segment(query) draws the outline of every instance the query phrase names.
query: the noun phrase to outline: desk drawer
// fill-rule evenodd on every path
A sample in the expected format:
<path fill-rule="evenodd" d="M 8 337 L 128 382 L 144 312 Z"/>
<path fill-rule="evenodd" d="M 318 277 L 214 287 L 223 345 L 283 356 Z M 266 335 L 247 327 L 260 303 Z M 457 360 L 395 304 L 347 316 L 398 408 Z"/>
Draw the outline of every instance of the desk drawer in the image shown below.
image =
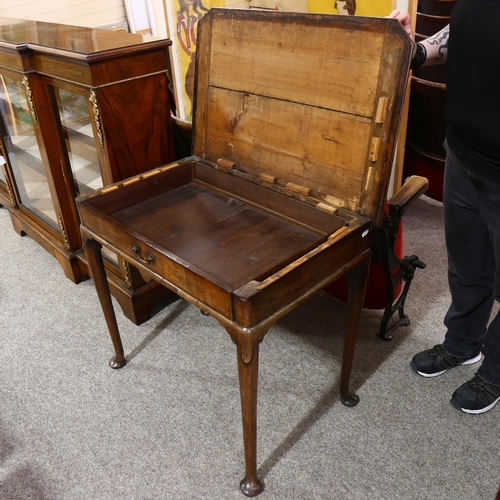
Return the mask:
<path fill-rule="evenodd" d="M 153 273 L 157 281 L 162 283 L 175 291 L 179 289 L 227 317 L 232 319 L 231 300 L 231 292 L 212 282 L 187 264 L 181 262 L 174 256 L 169 256 L 135 237 L 124 232 L 114 235 L 111 241 L 118 242 L 117 246 L 121 251 L 123 257 L 138 268 Z"/>

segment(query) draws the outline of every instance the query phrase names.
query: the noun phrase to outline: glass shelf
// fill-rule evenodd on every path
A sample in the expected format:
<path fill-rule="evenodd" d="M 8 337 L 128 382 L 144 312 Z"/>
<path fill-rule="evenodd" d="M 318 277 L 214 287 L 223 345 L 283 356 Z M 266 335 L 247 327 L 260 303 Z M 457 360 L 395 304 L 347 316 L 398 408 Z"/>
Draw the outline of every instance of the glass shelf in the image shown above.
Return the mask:
<path fill-rule="evenodd" d="M 74 183 L 75 195 L 79 196 L 103 187 L 103 183 L 93 133 L 89 108 L 88 96 L 57 87 L 52 87 L 63 136 Z"/>

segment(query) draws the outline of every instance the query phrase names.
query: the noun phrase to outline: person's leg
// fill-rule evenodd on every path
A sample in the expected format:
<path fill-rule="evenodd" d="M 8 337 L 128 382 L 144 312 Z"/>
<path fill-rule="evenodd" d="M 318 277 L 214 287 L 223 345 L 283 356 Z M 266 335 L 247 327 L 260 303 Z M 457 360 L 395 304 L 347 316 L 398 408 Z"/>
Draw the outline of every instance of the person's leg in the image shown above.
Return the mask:
<path fill-rule="evenodd" d="M 495 385 L 500 386 L 500 311 L 490 324 L 483 349 L 484 359 L 482 364 L 478 371 L 478 375 L 486 381 Z"/>
<path fill-rule="evenodd" d="M 448 328 L 443 344 L 421 352 L 414 356 L 410 364 L 411 368 L 420 375 L 430 377 L 440 375 L 455 366 L 478 362 L 481 358 L 481 351 L 486 335 L 486 329 L 494 299 L 493 295 L 494 273 L 495 265 L 493 247 L 488 228 L 480 212 L 478 182 L 477 178 L 467 170 L 453 153 L 448 153 L 446 165 L 443 194 L 445 221 L 445 232 L 448 255 L 448 277 L 452 303 L 445 317 L 445 324 Z"/>
<path fill-rule="evenodd" d="M 500 184 L 494 183 L 482 178 L 479 186 L 480 198 L 480 211 L 484 221 L 488 228 L 493 250 L 493 260 L 497 262 L 495 268 L 491 271 L 494 282 L 494 295 L 497 301 L 500 301 Z M 484 356 L 482 365 L 477 373 L 486 381 L 495 385 L 500 386 L 500 312 L 494 317 L 488 328 L 482 351 Z"/>
<path fill-rule="evenodd" d="M 480 360 L 480 350 L 484 355 L 484 360 L 476 375 L 454 392 L 450 402 L 456 408 L 469 414 L 480 414 L 490 410 L 500 401 L 500 312 L 488 325 L 494 300 L 500 298 L 500 185 L 470 172 L 453 153 L 448 152 L 445 175 L 444 196 L 445 230 L 448 259 L 448 277 L 452 303 L 445 317 L 447 330 L 443 344 L 417 354 L 411 362 L 411 368 L 422 376 L 437 376 L 458 365 L 474 363 Z"/>
<path fill-rule="evenodd" d="M 444 199 L 445 233 L 448 256 L 448 279 L 452 302 L 444 320 L 447 330 L 443 346 L 450 354 L 467 358 L 477 355 L 483 346 L 486 336 L 488 323 L 494 300 L 495 265 L 494 244 L 490 230 L 491 205 L 494 200 L 485 199 L 484 188 L 485 180 L 468 171 L 454 154 L 448 153 L 444 189 Z M 496 208 L 497 212 L 496 219 L 500 219 L 500 186 L 499 184 Z"/>
<path fill-rule="evenodd" d="M 477 200 L 475 204 L 481 220 L 481 232 L 486 229 L 488 237 L 479 242 L 478 246 L 491 249 L 484 253 L 484 276 L 471 284 L 467 280 L 463 285 L 468 288 L 472 286 L 477 288 L 475 295 L 477 301 L 471 303 L 470 311 L 463 316 L 470 319 L 470 323 L 464 323 L 463 318 L 457 313 L 459 309 L 455 307 L 455 295 L 453 294 L 453 304 L 447 316 L 447 324 L 449 328 L 446 338 L 445 347 L 449 344 L 464 349 L 476 346 L 475 339 L 484 344 L 482 348 L 484 359 L 476 375 L 456 390 L 450 401 L 455 408 L 470 414 L 481 414 L 490 410 L 500 401 L 500 312 L 493 318 L 486 331 L 486 325 L 491 312 L 488 308 L 494 297 L 498 300 L 500 295 L 500 185 L 470 173 L 471 181 L 477 190 Z M 456 286 L 456 277 L 450 278 L 450 288 L 453 281 Z M 483 302 L 479 301 L 480 296 L 485 298 Z M 480 333 L 485 328 L 485 334 Z M 453 275 L 453 268 L 449 270 Z M 473 308 L 477 303 L 477 309 Z M 461 290 L 459 285 L 457 291 Z"/>
<path fill-rule="evenodd" d="M 466 413 L 471 414 L 481 414 L 490 410 L 496 406 L 500 400 L 500 314 L 499 312 L 490 324 L 487 333 L 485 343 L 483 348 L 484 358 L 483 362 L 476 374 L 472 379 L 466 382 L 455 391 L 452 396 L 450 402 L 453 407 Z"/>
<path fill-rule="evenodd" d="M 496 406 L 500 400 L 500 313 L 498 313 L 489 326 L 483 351 L 486 354 L 484 360 L 476 375 L 457 389 L 453 394 L 450 401 L 453 407 L 466 413 L 473 414 L 481 414 L 490 410 Z"/>

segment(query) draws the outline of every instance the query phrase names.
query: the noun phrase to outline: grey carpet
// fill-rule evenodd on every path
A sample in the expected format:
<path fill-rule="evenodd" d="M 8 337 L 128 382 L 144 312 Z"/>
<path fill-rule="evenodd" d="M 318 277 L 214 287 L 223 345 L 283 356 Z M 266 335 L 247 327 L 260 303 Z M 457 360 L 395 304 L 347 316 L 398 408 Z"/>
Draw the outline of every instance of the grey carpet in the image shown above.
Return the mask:
<path fill-rule="evenodd" d="M 238 487 L 244 468 L 235 347 L 218 323 L 179 299 L 140 327 L 131 324 L 114 303 L 129 364 L 121 370 L 113 370 L 106 364 L 113 351 L 92 281 L 75 285 L 66 278 L 56 260 L 28 237 L 22 238 L 13 231 L 7 210 L 0 209 L 0 492 L 1 500 L 243 499 Z M 363 311 L 351 383 L 361 400 L 358 406 L 350 409 L 340 404 L 338 392 L 345 304 L 320 293 L 279 321 L 262 342 L 259 383 L 258 468 L 266 487 L 260 499 L 493 499 L 500 484 L 499 464 L 500 406 L 479 417 L 459 413 L 448 403 L 453 390 L 473 375 L 478 365 L 458 368 L 437 379 L 423 379 L 412 373 L 407 364 L 415 352 L 441 341 L 444 330 L 442 319 L 448 305 L 441 205 L 424 197 L 405 216 L 405 253 L 416 253 L 428 266 L 417 273 L 406 305 L 412 324 L 398 330 L 390 343 L 375 337 L 382 311 Z"/>

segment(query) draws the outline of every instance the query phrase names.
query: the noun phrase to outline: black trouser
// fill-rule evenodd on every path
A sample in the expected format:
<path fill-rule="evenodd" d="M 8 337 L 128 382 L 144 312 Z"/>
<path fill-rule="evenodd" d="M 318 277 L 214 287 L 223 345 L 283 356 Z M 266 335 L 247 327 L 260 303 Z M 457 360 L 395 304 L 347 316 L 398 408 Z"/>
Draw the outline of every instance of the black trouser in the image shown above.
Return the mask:
<path fill-rule="evenodd" d="M 466 168 L 453 152 L 449 150 L 446 161 L 443 200 L 444 205 L 446 244 L 448 252 L 448 277 L 452 303 L 445 317 L 445 324 L 448 329 L 443 346 L 454 355 L 471 357 L 481 350 L 484 356 L 484 360 L 477 373 L 487 381 L 500 386 L 500 312 L 487 327 L 494 301 L 500 299 L 500 185 L 475 174 Z"/>

